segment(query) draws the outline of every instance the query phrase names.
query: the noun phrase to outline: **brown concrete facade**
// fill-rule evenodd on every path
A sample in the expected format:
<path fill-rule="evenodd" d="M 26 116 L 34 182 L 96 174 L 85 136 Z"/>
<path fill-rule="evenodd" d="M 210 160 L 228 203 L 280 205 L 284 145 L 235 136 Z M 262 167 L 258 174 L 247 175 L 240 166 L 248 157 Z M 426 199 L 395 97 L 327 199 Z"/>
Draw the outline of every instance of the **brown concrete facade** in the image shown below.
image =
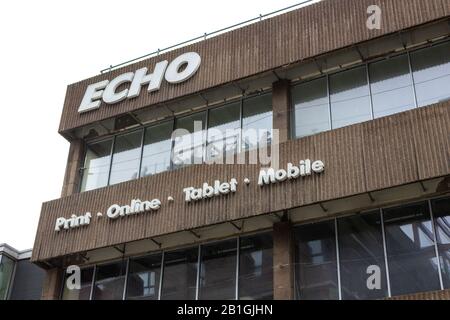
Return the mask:
<path fill-rule="evenodd" d="M 201 186 L 204 181 L 212 183 L 215 179 L 226 181 L 234 177 L 241 182 L 245 176 L 256 183 L 259 172 L 259 165 L 195 165 L 82 193 L 78 193 L 43 204 L 32 260 L 41 261 L 93 249 L 110 246 L 175 232 L 259 215 L 374 191 L 418 181 L 450 175 L 449 151 L 450 147 L 450 101 L 326 132 L 300 139 L 287 141 L 280 144 L 280 165 L 284 166 L 289 162 L 294 163 L 306 158 L 324 160 L 327 169 L 323 174 L 308 177 L 287 183 L 277 184 L 261 187 L 254 183 L 247 186 L 240 185 L 237 193 L 222 197 L 194 203 L 184 203 L 182 189 L 191 186 Z M 136 198 L 149 200 L 156 198 L 163 200 L 161 209 L 153 214 L 137 215 L 120 221 L 94 217 L 89 227 L 60 232 L 53 231 L 57 217 L 66 217 L 87 212 L 104 212 L 111 205 L 117 203 L 123 205 Z M 175 202 L 167 202 L 167 196 L 175 197 Z"/>
<path fill-rule="evenodd" d="M 260 187 L 256 183 L 261 165 L 240 164 L 230 165 L 194 165 L 90 191 L 79 193 L 86 142 L 77 138 L 71 141 L 61 198 L 43 204 L 33 251 L 32 261 L 48 268 L 42 299 L 58 299 L 61 291 L 62 269 L 68 258 L 78 258 L 86 252 L 188 230 L 280 212 L 295 208 L 372 192 L 450 175 L 450 101 L 408 111 L 295 140 L 290 140 L 291 122 L 291 82 L 280 78 L 272 86 L 273 128 L 279 130 L 280 167 L 285 167 L 288 162 L 295 163 L 303 159 L 323 160 L 326 168 L 324 173 L 282 183 Z M 68 86 L 59 132 L 68 138 L 70 130 L 145 108 L 153 108 L 162 103 L 308 59 L 342 48 L 443 18 L 450 14 L 450 0 L 328 0 L 311 6 L 297 10 L 179 49 Z M 77 110 L 88 84 L 112 78 L 124 72 L 133 71 L 145 66 L 151 70 L 157 62 L 166 59 L 170 61 L 179 54 L 196 50 L 202 57 L 202 66 L 193 78 L 185 83 L 174 85 L 163 84 L 160 90 L 151 94 L 144 92 L 138 97 L 109 106 L 102 103 L 100 109 L 81 114 Z M 273 224 L 274 299 L 294 299 L 294 265 L 293 230 L 291 222 L 283 220 Z M 226 181 L 235 178 L 239 181 L 237 193 L 193 203 L 183 201 L 183 188 L 217 180 Z M 162 199 L 162 208 L 154 213 L 142 214 L 115 220 L 97 216 L 96 212 L 104 212 L 112 204 L 124 205 L 137 198 L 144 200 Z M 87 227 L 54 232 L 56 218 L 93 212 L 92 223 Z M 381 31 L 366 29 L 367 5 L 378 4 L 383 10 L 384 24 Z M 448 299 L 448 290 L 433 294 L 403 296 L 424 299 L 436 297 Z M 241 182 L 248 177 L 252 183 L 247 186 Z M 329 24 L 323 23 L 323 16 L 330 17 Z M 176 201 L 167 201 L 171 195 Z"/>
<path fill-rule="evenodd" d="M 67 91 L 59 129 L 60 133 L 66 133 L 71 129 L 129 112 L 172 100 L 277 68 L 308 59 L 342 48 L 445 17 L 450 14 L 450 0 L 327 0 L 313 5 L 268 19 L 170 52 L 69 85 Z M 99 109 L 81 114 L 77 111 L 86 89 L 87 85 L 107 79 L 111 80 L 122 73 L 136 70 L 147 66 L 151 71 L 157 62 L 164 60 L 171 61 L 180 54 L 190 51 L 198 52 L 202 58 L 202 66 L 191 80 L 177 85 L 170 85 L 163 82 L 160 90 L 151 94 L 141 93 L 138 98 L 124 100 L 112 106 L 102 103 Z M 381 30 L 370 30 L 366 27 L 367 9 L 369 5 L 379 5 L 383 13 L 383 24 Z"/>

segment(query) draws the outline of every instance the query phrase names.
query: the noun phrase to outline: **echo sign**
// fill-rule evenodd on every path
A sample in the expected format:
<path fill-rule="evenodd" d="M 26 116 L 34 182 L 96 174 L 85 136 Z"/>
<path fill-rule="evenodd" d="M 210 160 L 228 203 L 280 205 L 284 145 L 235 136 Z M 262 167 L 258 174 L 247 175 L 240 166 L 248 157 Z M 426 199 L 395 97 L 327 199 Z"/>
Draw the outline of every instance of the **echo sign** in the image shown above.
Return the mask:
<path fill-rule="evenodd" d="M 189 79 L 196 73 L 200 66 L 201 58 L 199 54 L 195 52 L 189 52 L 180 55 L 170 63 L 166 60 L 157 63 L 154 68 L 153 72 L 149 73 L 146 67 L 139 69 L 134 72 L 128 72 L 120 75 L 110 81 L 105 80 L 89 85 L 86 90 L 78 111 L 80 113 L 98 109 L 102 101 L 107 104 L 114 104 L 126 99 L 134 98 L 139 96 L 142 86 L 147 85 L 147 92 L 153 92 L 159 90 L 164 76 L 167 82 L 171 84 L 175 84 L 183 82 Z M 125 84 L 130 84 L 125 88 L 117 92 L 117 89 Z"/>

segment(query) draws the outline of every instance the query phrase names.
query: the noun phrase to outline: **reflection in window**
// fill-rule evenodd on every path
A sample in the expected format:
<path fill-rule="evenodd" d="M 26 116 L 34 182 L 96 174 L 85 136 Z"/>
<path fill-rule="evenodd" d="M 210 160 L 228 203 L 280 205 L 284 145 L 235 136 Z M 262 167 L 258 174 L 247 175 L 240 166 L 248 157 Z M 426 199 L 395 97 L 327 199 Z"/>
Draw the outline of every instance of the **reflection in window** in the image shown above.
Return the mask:
<path fill-rule="evenodd" d="M 246 237 L 240 239 L 239 280 L 239 299 L 273 299 L 273 257 L 272 253 L 273 243 L 271 234 L 263 234 L 259 235 Z"/>
<path fill-rule="evenodd" d="M 128 134 L 121 135 L 116 137 L 114 145 L 114 152 L 112 162 L 110 180 L 110 185 L 138 178 L 139 163 L 140 161 L 141 151 L 142 129 Z"/>
<path fill-rule="evenodd" d="M 237 240 L 235 239 L 229 240 L 214 244 L 202 246 L 201 251 L 200 283 L 199 294 L 199 299 L 207 300 L 220 299 L 235 299 L 236 295 L 236 286 Z"/>
<path fill-rule="evenodd" d="M 81 269 L 80 280 L 80 289 L 68 289 L 66 280 L 73 274 L 65 273 L 65 278 L 63 292 L 62 296 L 62 300 L 89 300 L 91 291 L 92 283 L 92 279 L 94 271 L 94 267 L 87 268 Z"/>
<path fill-rule="evenodd" d="M 8 297 L 9 288 L 11 283 L 15 262 L 11 259 L 5 255 L 0 255 L 0 300 L 6 300 Z"/>
<path fill-rule="evenodd" d="M 432 200 L 432 207 L 434 218 L 437 242 L 443 282 L 444 288 L 450 288 L 450 198 L 441 198 L 443 199 Z"/>
<path fill-rule="evenodd" d="M 123 294 L 124 284 L 126 269 L 126 261 L 121 261 L 105 265 L 98 266 L 96 270 L 93 300 L 119 300 L 123 299 Z"/>
<path fill-rule="evenodd" d="M 399 295 L 425 291 L 438 290 L 440 286 L 439 284 L 437 260 L 435 254 L 433 230 L 431 224 L 427 201 L 416 204 L 383 210 L 386 236 L 387 255 L 389 267 L 391 289 L 392 295 Z"/>
<path fill-rule="evenodd" d="M 216 162 L 217 163 L 226 163 L 225 157 L 234 154 L 238 151 L 240 132 L 240 102 L 236 102 L 217 108 L 209 110 L 208 120 L 207 151 L 207 160 Z"/>
<path fill-rule="evenodd" d="M 154 254 L 148 256 L 132 259 L 129 262 L 129 273 L 127 283 L 127 299 L 155 300 L 158 299 L 162 254 Z"/>
<path fill-rule="evenodd" d="M 176 129 L 183 129 L 187 132 L 181 136 L 177 136 L 175 139 L 173 154 L 173 166 L 176 168 L 191 164 L 201 164 L 203 160 L 203 150 L 205 139 L 206 116 L 206 112 L 200 112 L 192 115 L 177 119 L 176 120 Z"/>
<path fill-rule="evenodd" d="M 331 105 L 332 127 L 334 129 L 369 120 L 372 118 L 371 111 L 369 89 L 367 81 L 366 67 L 364 66 L 333 74 L 329 77 L 330 85 L 330 99 Z"/>
<path fill-rule="evenodd" d="M 329 107 L 327 83 L 327 77 L 323 77 L 318 79 L 298 85 L 292 88 L 292 97 L 294 112 L 294 119 L 295 137 L 298 138 L 314 134 L 331 129 L 329 113 Z"/>
<path fill-rule="evenodd" d="M 415 107 L 414 94 L 412 86 L 412 81 L 409 68 L 408 55 L 402 55 L 375 63 L 369 64 L 370 81 L 372 96 L 373 109 L 374 117 L 377 118 L 389 115 L 411 109 Z"/>
<path fill-rule="evenodd" d="M 174 300 L 194 300 L 196 297 L 197 269 L 198 259 L 198 249 L 196 246 L 195 248 L 179 250 L 165 253 L 164 260 L 164 270 L 162 290 L 161 299 Z"/>
<path fill-rule="evenodd" d="M 342 298 L 345 299 L 372 299 L 381 298 L 387 296 L 386 273 L 384 259 L 384 255 L 381 224 L 380 217 L 380 211 L 377 210 L 372 213 L 364 214 L 338 219 L 338 234 Z M 377 266 L 381 272 L 381 289 L 369 289 L 367 285 L 367 280 L 374 272 L 367 273 L 369 266 Z"/>
<path fill-rule="evenodd" d="M 112 144 L 112 140 L 108 140 L 100 142 L 94 143 L 87 146 L 85 161 L 83 172 L 81 191 L 87 191 L 106 186 L 108 183 L 108 179 L 110 163 L 111 150 Z"/>
<path fill-rule="evenodd" d="M 256 148 L 262 143 L 262 146 L 270 144 L 272 136 L 272 94 L 264 94 L 256 97 L 249 98 L 243 101 L 242 139 L 243 146 L 242 150 L 244 151 Z"/>
<path fill-rule="evenodd" d="M 296 251 L 296 283 L 297 297 L 302 300 L 338 299 L 337 262 L 334 221 L 325 221 L 320 223 L 304 225 L 297 227 L 295 231 L 297 248 Z"/>
<path fill-rule="evenodd" d="M 166 122 L 147 128 L 145 131 L 145 137 L 143 150 L 143 154 L 140 177 L 141 177 L 159 173 L 170 169 L 170 163 L 172 142 L 171 137 L 173 126 L 173 122 Z"/>
<path fill-rule="evenodd" d="M 450 97 L 449 82 L 450 84 L 450 42 L 445 42 L 447 43 L 416 51 L 411 53 L 411 61 L 417 98 L 419 107 L 439 102 L 448 100 Z"/>

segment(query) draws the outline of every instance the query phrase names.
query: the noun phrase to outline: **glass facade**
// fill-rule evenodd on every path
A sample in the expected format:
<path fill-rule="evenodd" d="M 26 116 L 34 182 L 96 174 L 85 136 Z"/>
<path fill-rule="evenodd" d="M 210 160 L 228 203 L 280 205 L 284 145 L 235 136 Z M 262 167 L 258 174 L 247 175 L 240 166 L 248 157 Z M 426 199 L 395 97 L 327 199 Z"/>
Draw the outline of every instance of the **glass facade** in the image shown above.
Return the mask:
<path fill-rule="evenodd" d="M 206 162 L 226 163 L 226 156 L 231 156 L 238 152 L 258 147 L 261 142 L 270 143 L 272 131 L 272 96 L 270 92 L 230 103 L 204 111 L 176 118 L 127 133 L 118 135 L 101 141 L 87 144 L 81 187 L 81 192 L 151 175 L 192 164 L 200 164 Z M 180 129 L 179 134 L 172 136 L 174 129 Z"/>
<path fill-rule="evenodd" d="M 14 260 L 5 255 L 0 255 L 0 300 L 5 300 L 8 298 L 9 290 L 14 270 L 15 264 Z"/>
<path fill-rule="evenodd" d="M 448 100 L 450 96 L 450 90 L 448 84 L 450 80 L 450 41 L 440 44 L 406 53 L 321 77 L 317 79 L 297 84 L 292 87 L 291 94 L 293 110 L 292 115 L 292 134 L 293 138 L 299 138 L 365 121 Z"/>
<path fill-rule="evenodd" d="M 295 228 L 296 246 L 296 294 L 298 299 L 378 299 L 387 297 L 449 288 L 449 264 L 450 222 L 450 196 L 388 208 L 374 210 L 366 213 L 310 224 L 300 225 Z"/>
<path fill-rule="evenodd" d="M 81 269 L 80 280 L 80 289 L 76 289 L 68 290 L 67 284 L 63 286 L 62 300 L 89 300 L 91 296 L 91 291 L 94 272 L 94 267 L 87 268 Z M 71 275 L 66 273 L 65 276 L 64 283 L 66 284 L 66 282 Z"/>
<path fill-rule="evenodd" d="M 308 225 L 298 226 L 295 233 L 297 238 L 296 247 L 296 286 L 298 298 L 302 300 L 331 299 L 338 299 L 337 258 L 335 240 L 334 221 L 327 221 Z"/>
<path fill-rule="evenodd" d="M 101 300 L 142 299 L 148 300 L 167 299 L 173 300 L 218 299 L 273 299 L 273 286 L 272 233 L 262 233 L 186 248 L 161 252 L 82 269 L 81 280 L 81 290 L 69 290 L 65 285 L 61 297 L 65 300 L 83 300 L 88 299 Z M 90 289 L 93 282 L 95 287 Z"/>
<path fill-rule="evenodd" d="M 100 265 L 96 267 L 95 276 L 95 281 L 93 291 L 93 300 L 118 300 L 123 299 L 124 285 L 125 281 L 126 269 L 126 261 L 118 261 L 120 262 L 109 263 L 111 264 Z"/>

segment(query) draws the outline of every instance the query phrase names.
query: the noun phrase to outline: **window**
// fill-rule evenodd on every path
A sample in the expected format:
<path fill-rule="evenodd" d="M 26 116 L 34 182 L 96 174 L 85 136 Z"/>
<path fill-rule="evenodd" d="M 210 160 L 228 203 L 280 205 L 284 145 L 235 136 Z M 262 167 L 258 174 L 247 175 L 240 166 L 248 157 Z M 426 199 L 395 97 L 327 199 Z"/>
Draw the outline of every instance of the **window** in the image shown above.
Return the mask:
<path fill-rule="evenodd" d="M 96 269 L 94 290 L 93 299 L 96 300 L 119 300 L 123 299 L 124 282 L 125 278 L 126 268 L 126 263 L 127 262 L 123 261 L 113 263 L 99 266 Z"/>
<path fill-rule="evenodd" d="M 127 299 L 154 300 L 158 299 L 159 295 L 159 289 L 162 254 L 155 254 L 138 258 L 130 259 L 129 264 L 129 271 L 127 283 Z"/>
<path fill-rule="evenodd" d="M 196 299 L 197 274 L 198 254 L 198 247 L 188 249 L 184 249 L 165 253 L 164 258 L 164 270 L 162 292 L 161 299 L 176 300 L 192 300 Z"/>
<path fill-rule="evenodd" d="M 141 153 L 142 129 L 128 134 L 117 136 L 114 143 L 114 152 L 112 160 L 110 179 L 109 183 L 111 185 L 138 178 L 139 165 Z"/>
<path fill-rule="evenodd" d="M 291 89 L 294 112 L 294 136 L 298 138 L 314 134 L 331 129 L 329 109 L 328 92 L 327 77 L 323 77 L 312 81 L 297 85 Z"/>
<path fill-rule="evenodd" d="M 70 290 L 67 286 L 67 279 L 72 275 L 65 273 L 65 280 L 63 285 L 63 289 L 62 300 L 89 300 L 90 298 L 94 269 L 94 267 L 87 268 L 81 269 L 80 280 L 81 280 L 80 285 L 80 289 L 74 289 Z"/>
<path fill-rule="evenodd" d="M 433 229 L 431 224 L 427 201 L 421 203 L 383 210 L 385 227 L 386 238 L 387 256 L 389 268 L 391 288 L 392 295 L 399 295 L 418 292 L 437 290 L 440 288 L 438 275 L 438 268 L 437 259 L 435 253 Z"/>
<path fill-rule="evenodd" d="M 5 255 L 0 255 L 0 300 L 6 300 L 8 297 L 9 289 L 11 282 L 15 264 L 15 262 L 11 259 Z"/>
<path fill-rule="evenodd" d="M 272 94 L 264 94 L 256 97 L 249 98 L 243 101 L 242 140 L 243 146 L 242 150 L 244 151 L 256 148 L 261 145 L 270 144 L 272 132 Z"/>
<path fill-rule="evenodd" d="M 374 117 L 377 118 L 415 108 L 414 94 L 407 55 L 402 55 L 393 58 L 373 63 L 369 65 L 370 81 L 372 96 L 373 109 Z"/>
<path fill-rule="evenodd" d="M 237 153 L 239 147 L 240 131 L 241 124 L 240 123 L 240 117 L 241 103 L 237 102 L 210 110 L 208 118 L 207 153 L 207 160 L 216 162 L 217 163 L 226 163 L 225 157 Z"/>
<path fill-rule="evenodd" d="M 411 62 L 418 104 L 418 106 L 424 106 L 439 102 L 448 100 L 450 97 L 449 82 L 450 84 L 450 42 L 446 42 L 446 43 L 416 51 L 411 53 Z"/>
<path fill-rule="evenodd" d="M 175 138 L 175 141 L 173 153 L 173 164 L 176 168 L 191 164 L 201 164 L 203 161 L 203 149 L 205 140 L 206 116 L 206 112 L 200 112 L 176 120 L 176 129 L 181 129 L 185 130 L 185 133 Z"/>
<path fill-rule="evenodd" d="M 376 209 L 373 213 L 363 214 L 338 219 L 339 253 L 342 299 L 375 299 L 384 297 L 388 295 L 387 290 L 382 233 L 380 217 L 380 211 Z M 368 289 L 367 282 L 369 276 L 374 272 L 367 268 L 372 266 L 376 266 L 380 272 L 380 285 L 381 289 L 375 288 Z"/>
<path fill-rule="evenodd" d="M 273 243 L 271 234 L 264 234 L 260 235 L 245 237 L 240 239 L 239 270 L 239 299 L 256 299 L 260 300 L 265 299 L 273 299 L 273 252 L 272 254 Z"/>
<path fill-rule="evenodd" d="M 367 79 L 366 67 L 364 66 L 333 74 L 329 77 L 330 85 L 330 100 L 331 106 L 332 128 L 334 129 L 369 120 L 372 118 L 371 111 L 369 89 Z"/>
<path fill-rule="evenodd" d="M 318 223 L 298 226 L 295 231 L 296 239 L 296 283 L 297 295 L 299 299 L 304 300 L 338 299 L 337 262 L 334 221 L 327 221 Z"/>
<path fill-rule="evenodd" d="M 237 246 L 236 238 L 218 243 L 202 246 L 201 251 L 200 283 L 199 292 L 199 298 L 204 300 L 225 299 L 236 299 L 236 292 Z"/>
<path fill-rule="evenodd" d="M 110 163 L 112 140 L 108 140 L 99 142 L 88 145 L 87 148 L 84 167 L 83 172 L 81 191 L 86 191 L 95 189 L 106 186 L 108 184 L 108 180 Z"/>
<path fill-rule="evenodd" d="M 439 257 L 441 268 L 442 277 L 444 288 L 450 288 L 450 198 L 441 198 L 443 199 L 432 200 L 432 208 L 434 219 L 436 234 L 438 249 Z"/>
<path fill-rule="evenodd" d="M 159 173 L 170 169 L 171 153 L 172 142 L 171 137 L 173 129 L 173 122 L 167 122 L 149 127 L 145 130 L 145 136 L 141 169 L 140 177 L 141 177 Z"/>

